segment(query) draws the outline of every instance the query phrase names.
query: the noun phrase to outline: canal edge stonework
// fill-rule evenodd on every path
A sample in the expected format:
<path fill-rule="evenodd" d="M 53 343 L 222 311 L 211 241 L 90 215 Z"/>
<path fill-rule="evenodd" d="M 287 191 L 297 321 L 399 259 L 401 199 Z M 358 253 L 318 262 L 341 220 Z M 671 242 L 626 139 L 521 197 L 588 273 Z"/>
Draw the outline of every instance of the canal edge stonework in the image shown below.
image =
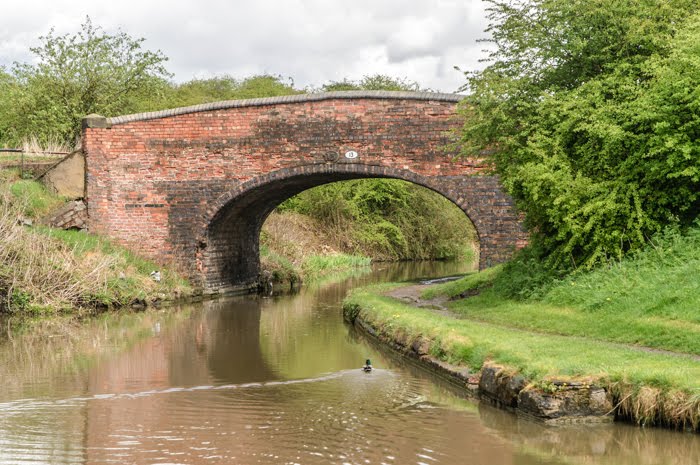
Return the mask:
<path fill-rule="evenodd" d="M 582 381 L 560 380 L 551 380 L 546 390 L 525 378 L 513 369 L 487 361 L 479 371 L 473 371 L 467 367 L 454 365 L 441 360 L 428 353 L 430 341 L 420 338 L 410 343 L 376 328 L 358 314 L 344 307 L 343 311 L 344 319 L 365 335 L 405 357 L 414 360 L 420 366 L 457 385 L 470 397 L 486 402 L 499 408 L 514 412 L 520 416 L 553 425 L 559 425 L 577 423 L 609 423 L 615 420 L 615 411 L 612 396 L 604 387 Z"/>

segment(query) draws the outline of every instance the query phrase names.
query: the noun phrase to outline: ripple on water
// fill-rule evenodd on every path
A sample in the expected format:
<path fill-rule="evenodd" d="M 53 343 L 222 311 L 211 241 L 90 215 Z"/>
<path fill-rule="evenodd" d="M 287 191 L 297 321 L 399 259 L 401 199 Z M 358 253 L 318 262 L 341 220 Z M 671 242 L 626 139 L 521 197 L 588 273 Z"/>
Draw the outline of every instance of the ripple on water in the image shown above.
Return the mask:
<path fill-rule="evenodd" d="M 298 460 L 304 463 L 358 463 L 370 457 L 387 461 L 398 442 L 413 447 L 411 458 L 431 461 L 432 456 L 418 445 L 430 440 L 425 431 L 440 432 L 441 410 L 426 401 L 421 381 L 400 376 L 390 370 L 376 370 L 369 375 L 353 369 L 308 379 L 215 386 L 200 386 L 47 400 L 28 399 L 0 404 L 0 430 L 4 439 L 0 462 L 37 463 L 55 452 L 55 443 L 71 442 L 65 424 L 58 435 L 54 418 L 87 420 L 87 432 L 75 422 L 75 438 L 84 433 L 75 450 L 61 454 L 63 464 L 82 457 L 90 463 L 104 463 L 116 460 L 138 463 L 170 461 L 176 456 L 178 463 L 216 463 L 234 460 L 255 463 L 281 463 Z M 267 449 L 276 453 L 260 453 Z"/>
<path fill-rule="evenodd" d="M 177 464 L 463 464 L 579 464 L 632 465 L 662 462 L 686 465 L 700 464 L 700 436 L 614 425 L 555 429 L 519 419 L 507 413 L 460 400 L 423 373 L 393 361 L 342 325 L 338 304 L 346 289 L 339 288 L 280 299 L 228 301 L 222 299 L 206 305 L 158 332 L 118 352 L 110 350 L 83 368 L 64 373 L 59 366 L 36 373 L 29 369 L 16 378 L 29 380 L 12 384 L 0 393 L 0 465 L 83 463 Z M 383 368 L 366 374 L 359 370 L 337 371 L 338 367 L 352 366 L 366 355 Z M 141 315 L 117 325 L 115 332 L 134 322 L 138 334 Z M 147 330 L 151 320 L 163 320 L 165 313 L 155 313 L 143 319 Z M 33 394 L 51 392 L 52 398 Z"/>

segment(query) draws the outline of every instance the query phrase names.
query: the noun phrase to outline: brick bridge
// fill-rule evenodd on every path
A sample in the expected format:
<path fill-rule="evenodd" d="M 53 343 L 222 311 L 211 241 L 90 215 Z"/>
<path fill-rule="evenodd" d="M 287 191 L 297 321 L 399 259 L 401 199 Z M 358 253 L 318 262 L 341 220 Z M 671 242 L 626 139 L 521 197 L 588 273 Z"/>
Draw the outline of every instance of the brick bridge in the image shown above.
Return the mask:
<path fill-rule="evenodd" d="M 221 292 L 249 287 L 256 282 L 259 270 L 259 234 L 266 217 L 284 200 L 308 188 L 335 181 L 375 177 L 403 179 L 432 189 L 458 205 L 474 223 L 480 241 L 480 268 L 503 261 L 528 240 L 509 197 L 503 193 L 496 178 L 487 174 L 482 159 L 455 159 L 443 149 L 449 139 L 447 132 L 460 124 L 454 113 L 459 97 L 451 94 L 400 92 L 335 92 L 213 103 L 191 107 L 110 118 L 92 115 L 83 120 L 83 145 L 86 162 L 86 188 L 90 231 L 106 234 L 162 263 L 176 264 L 208 292 Z"/>

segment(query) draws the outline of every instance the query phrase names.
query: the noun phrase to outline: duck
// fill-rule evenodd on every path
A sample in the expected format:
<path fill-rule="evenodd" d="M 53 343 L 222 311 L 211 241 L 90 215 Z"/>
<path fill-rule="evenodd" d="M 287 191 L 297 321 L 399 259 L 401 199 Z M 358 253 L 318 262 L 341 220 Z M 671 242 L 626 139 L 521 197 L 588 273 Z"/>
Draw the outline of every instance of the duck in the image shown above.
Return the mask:
<path fill-rule="evenodd" d="M 370 359 L 366 359 L 365 365 L 361 369 L 365 372 L 371 372 L 373 369 Z"/>

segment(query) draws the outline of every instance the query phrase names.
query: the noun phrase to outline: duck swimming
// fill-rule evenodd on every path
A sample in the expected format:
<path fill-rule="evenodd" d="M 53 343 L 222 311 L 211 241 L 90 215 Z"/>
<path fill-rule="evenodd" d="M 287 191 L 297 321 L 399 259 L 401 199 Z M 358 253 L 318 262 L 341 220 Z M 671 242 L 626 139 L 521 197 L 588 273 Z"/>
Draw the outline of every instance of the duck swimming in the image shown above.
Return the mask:
<path fill-rule="evenodd" d="M 370 359 L 367 359 L 364 366 L 362 368 L 363 371 L 366 372 L 371 372 L 373 369 Z"/>

